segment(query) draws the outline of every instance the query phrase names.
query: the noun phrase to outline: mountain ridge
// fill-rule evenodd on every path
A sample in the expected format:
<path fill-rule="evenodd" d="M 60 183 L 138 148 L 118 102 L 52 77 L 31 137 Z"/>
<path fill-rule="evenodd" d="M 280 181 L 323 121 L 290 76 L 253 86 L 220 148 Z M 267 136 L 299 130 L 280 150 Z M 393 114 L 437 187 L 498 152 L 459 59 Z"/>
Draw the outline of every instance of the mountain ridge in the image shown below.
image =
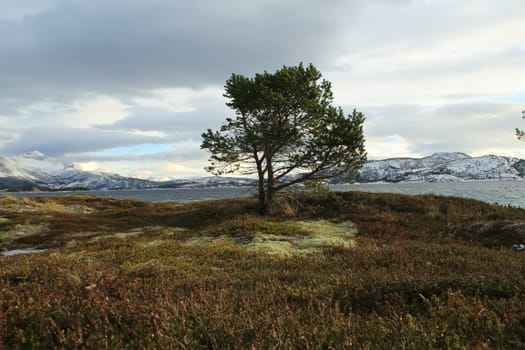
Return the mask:
<path fill-rule="evenodd" d="M 153 188 L 157 187 L 157 183 L 152 181 L 113 174 L 101 172 L 85 171 L 78 169 L 72 164 L 66 164 L 53 161 L 39 151 L 34 151 L 10 157 L 0 156 L 0 188 L 20 190 L 71 190 L 75 189 L 96 190 L 123 189 L 140 189 Z"/>
<path fill-rule="evenodd" d="M 231 186 L 249 186 L 255 183 L 254 179 L 234 177 L 202 177 L 183 179 L 174 179 L 166 181 L 155 181 L 102 172 L 86 171 L 78 169 L 72 164 L 61 163 L 51 160 L 38 150 L 10 157 L 0 156 L 0 189 L 21 190 L 100 190 L 123 189 L 220 187 Z M 525 180 L 525 160 L 519 158 L 493 155 L 488 155 L 473 157 L 461 152 L 438 152 L 426 157 L 418 158 L 402 157 L 368 161 L 359 172 L 358 182 L 438 182 L 476 180 Z M 345 182 L 346 178 L 339 178 L 330 180 L 331 184 Z"/>
<path fill-rule="evenodd" d="M 364 182 L 439 182 L 473 180 L 525 180 L 525 160 L 519 158 L 493 155 L 486 155 L 475 157 L 459 152 L 438 152 L 426 157 L 418 158 L 392 158 L 381 160 L 374 160 L 367 162 L 359 172 L 359 181 Z"/>

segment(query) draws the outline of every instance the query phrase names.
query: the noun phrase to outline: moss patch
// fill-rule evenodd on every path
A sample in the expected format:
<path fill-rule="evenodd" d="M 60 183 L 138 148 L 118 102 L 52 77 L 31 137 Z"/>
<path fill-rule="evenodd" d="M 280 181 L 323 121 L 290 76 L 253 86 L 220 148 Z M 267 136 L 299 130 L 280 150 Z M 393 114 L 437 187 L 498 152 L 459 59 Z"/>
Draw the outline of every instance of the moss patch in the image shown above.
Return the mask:
<path fill-rule="evenodd" d="M 225 236 L 226 235 L 222 235 L 217 237 L 211 236 L 206 236 L 194 237 L 187 240 L 186 243 L 192 245 L 194 244 L 199 245 L 214 244 L 212 245 L 223 244 L 235 244 L 237 241 L 231 237 Z"/>
<path fill-rule="evenodd" d="M 147 241 L 143 243 L 142 242 L 142 246 L 146 248 L 151 247 L 156 247 L 161 245 L 165 242 L 163 241 L 157 240 L 153 240 L 151 241 Z"/>
<path fill-rule="evenodd" d="M 345 221 L 340 223 L 335 223 L 325 220 L 320 220 L 316 221 L 298 221 L 294 224 L 302 229 L 307 231 L 314 235 L 324 236 L 329 235 L 335 235 L 341 237 L 353 237 L 357 233 L 357 229 L 353 223 L 349 221 Z"/>
<path fill-rule="evenodd" d="M 38 235 L 44 232 L 48 229 L 47 225 L 43 224 L 17 224 L 15 227 L 7 231 L 0 232 L 0 242 L 8 241 L 12 241 L 22 237 Z"/>
<path fill-rule="evenodd" d="M 250 225 L 243 230 L 241 235 L 238 229 L 230 231 L 224 229 L 224 225 L 230 227 L 231 223 L 223 225 L 220 236 L 211 236 L 207 235 L 190 239 L 188 242 L 204 244 L 214 244 L 228 242 L 233 242 L 247 250 L 261 252 L 272 255 L 287 256 L 298 254 L 312 254 L 321 252 L 324 247 L 331 246 L 337 246 L 352 247 L 355 243 L 350 238 L 355 236 L 357 230 L 355 226 L 352 222 L 348 221 L 337 223 L 330 222 L 326 220 L 312 221 L 302 221 L 279 223 L 265 222 L 258 218 L 254 219 L 248 220 L 251 224 L 255 220 L 261 220 L 255 225 Z M 232 221 L 237 223 L 241 219 L 235 219 Z M 246 222 L 247 220 L 245 216 L 242 221 Z M 227 234 L 233 232 L 233 236 Z"/>
<path fill-rule="evenodd" d="M 297 228 L 308 233 L 308 235 L 292 236 L 262 235 L 257 235 L 246 247 L 247 249 L 259 251 L 271 254 L 285 255 L 302 254 L 311 254 L 320 252 L 324 248 L 328 246 L 337 246 L 352 247 L 355 242 L 349 238 L 354 236 L 357 230 L 351 222 L 334 223 L 324 220 L 318 221 L 301 221 L 293 223 Z"/>
<path fill-rule="evenodd" d="M 246 249 L 254 251 L 261 252 L 273 255 L 288 256 L 293 254 L 295 249 L 293 244 L 289 241 L 283 240 L 267 240 L 260 238 L 256 238 L 250 243 L 244 246 Z"/>

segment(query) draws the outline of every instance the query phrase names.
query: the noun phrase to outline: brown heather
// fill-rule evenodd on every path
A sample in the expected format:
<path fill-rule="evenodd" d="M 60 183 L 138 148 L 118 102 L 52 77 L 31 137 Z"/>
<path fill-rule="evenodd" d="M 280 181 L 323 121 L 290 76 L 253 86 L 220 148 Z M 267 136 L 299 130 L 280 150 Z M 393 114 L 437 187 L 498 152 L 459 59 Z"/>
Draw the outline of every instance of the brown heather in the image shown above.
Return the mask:
<path fill-rule="evenodd" d="M 412 196 L 351 192 L 336 194 L 289 196 L 277 200 L 284 209 L 282 216 L 263 218 L 256 216 L 256 199 L 234 199 L 187 204 L 153 203 L 82 196 L 29 199 L 0 198 L 0 249 L 47 248 L 43 253 L 0 257 L 0 349 L 413 349 L 525 349 L 525 253 L 513 251 L 506 236 L 497 241 L 492 234 L 490 248 L 470 233 L 467 241 L 461 233 L 474 224 L 525 219 L 525 210 L 491 205 L 472 200 L 428 195 Z M 358 229 L 352 244 L 321 245 L 303 254 L 293 253 L 300 240 L 310 235 L 336 227 L 349 227 L 349 221 Z M 274 254 L 246 249 L 261 237 L 286 243 L 292 254 Z"/>

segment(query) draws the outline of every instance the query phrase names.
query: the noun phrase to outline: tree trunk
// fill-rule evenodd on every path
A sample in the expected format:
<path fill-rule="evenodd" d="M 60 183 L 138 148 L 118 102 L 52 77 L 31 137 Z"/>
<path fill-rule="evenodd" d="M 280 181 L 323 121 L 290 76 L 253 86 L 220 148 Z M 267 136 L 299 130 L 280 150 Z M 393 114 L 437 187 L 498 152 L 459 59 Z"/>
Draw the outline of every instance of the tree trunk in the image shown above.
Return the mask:
<path fill-rule="evenodd" d="M 264 205 L 264 214 L 267 215 L 271 215 L 273 212 L 273 208 L 274 192 L 273 188 L 268 187 L 266 193 Z"/>
<path fill-rule="evenodd" d="M 265 206 L 266 200 L 266 194 L 264 190 L 264 185 L 260 186 L 262 185 L 260 183 L 264 181 L 264 179 L 262 179 L 259 181 L 258 200 L 258 211 L 261 216 L 266 214 L 266 204 Z"/>
<path fill-rule="evenodd" d="M 267 173 L 268 175 L 266 191 L 265 196 L 265 215 L 273 214 L 272 213 L 273 202 L 275 191 L 275 182 L 273 168 L 272 159 L 271 155 L 267 155 Z"/>
<path fill-rule="evenodd" d="M 272 158 L 267 149 L 265 150 L 266 160 L 266 168 L 264 172 L 261 164 L 257 163 L 258 169 L 259 178 L 258 185 L 258 208 L 259 214 L 263 216 L 271 214 L 272 210 L 273 202 L 275 191 L 275 182 L 272 163 Z M 267 177 L 266 182 L 264 177 L 266 171 Z"/>
<path fill-rule="evenodd" d="M 259 214 L 263 216 L 271 214 L 272 212 L 273 203 L 275 191 L 272 187 L 267 186 L 265 189 L 263 185 L 262 191 L 261 189 L 259 189 L 258 196 L 258 210 Z"/>
<path fill-rule="evenodd" d="M 263 171 L 261 162 L 257 159 L 256 161 L 258 176 L 258 211 L 260 215 L 265 215 L 265 198 L 264 177 L 264 171 Z M 258 154 L 254 153 L 256 158 Z"/>

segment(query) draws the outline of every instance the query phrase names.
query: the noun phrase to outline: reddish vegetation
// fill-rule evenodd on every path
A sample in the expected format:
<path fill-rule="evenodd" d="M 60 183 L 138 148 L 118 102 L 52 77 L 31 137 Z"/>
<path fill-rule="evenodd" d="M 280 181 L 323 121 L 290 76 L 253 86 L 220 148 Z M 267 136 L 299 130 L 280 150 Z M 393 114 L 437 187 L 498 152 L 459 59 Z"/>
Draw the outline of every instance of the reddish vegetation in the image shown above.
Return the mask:
<path fill-rule="evenodd" d="M 0 199 L 1 246 L 7 249 L 28 247 L 49 248 L 45 253 L 0 257 L 0 348 L 118 348 L 201 349 L 212 348 L 298 349 L 349 348 L 364 349 L 525 348 L 525 253 L 513 251 L 506 233 L 491 234 L 490 247 L 472 234 L 472 224 L 525 220 L 525 210 L 490 205 L 472 200 L 431 196 L 412 196 L 360 193 L 350 193 L 278 198 L 282 216 L 262 219 L 256 216 L 256 201 L 252 199 L 223 200 L 181 205 L 170 203 L 157 204 L 83 196 L 30 200 Z M 283 258 L 245 250 L 242 243 L 260 229 L 283 235 L 290 231 L 291 220 L 322 219 L 337 222 L 352 220 L 358 227 L 355 247 L 331 246 L 316 254 Z M 17 236 L 9 234 L 26 225 L 43 225 L 41 232 Z M 234 238 L 210 244 L 194 243 L 194 237 L 217 236 Z"/>

